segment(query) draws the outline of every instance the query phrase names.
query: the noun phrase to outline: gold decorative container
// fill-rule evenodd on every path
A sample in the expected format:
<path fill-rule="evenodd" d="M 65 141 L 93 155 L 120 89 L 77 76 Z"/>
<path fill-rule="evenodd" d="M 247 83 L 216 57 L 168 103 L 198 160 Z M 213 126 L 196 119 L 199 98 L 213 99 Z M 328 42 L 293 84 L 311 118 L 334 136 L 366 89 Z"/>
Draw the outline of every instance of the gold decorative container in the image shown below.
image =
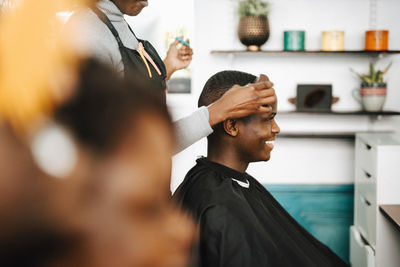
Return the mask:
<path fill-rule="evenodd" d="M 252 51 L 260 51 L 260 46 L 264 44 L 268 39 L 270 34 L 269 23 L 268 18 L 264 16 L 249 16 L 247 17 L 241 17 L 240 20 L 238 30 L 238 36 L 242 44 L 247 45 L 247 50 Z"/>
<path fill-rule="evenodd" d="M 321 50 L 324 51 L 344 51 L 344 31 L 340 31 L 334 30 L 336 31 L 323 31 L 322 34 L 322 46 Z"/>

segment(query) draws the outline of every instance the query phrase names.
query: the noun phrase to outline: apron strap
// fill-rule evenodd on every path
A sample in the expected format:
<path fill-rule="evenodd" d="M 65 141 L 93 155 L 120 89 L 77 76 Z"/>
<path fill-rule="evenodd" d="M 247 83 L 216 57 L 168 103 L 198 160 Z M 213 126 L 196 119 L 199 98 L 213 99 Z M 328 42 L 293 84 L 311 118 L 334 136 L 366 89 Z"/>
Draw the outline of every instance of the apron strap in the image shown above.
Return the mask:
<path fill-rule="evenodd" d="M 92 10 L 99 18 L 109 29 L 112 33 L 116 39 L 118 43 L 119 47 L 124 47 L 124 46 L 119 36 L 118 32 L 112 24 L 107 15 L 102 12 L 98 7 L 94 6 L 95 7 L 91 7 Z"/>
<path fill-rule="evenodd" d="M 129 24 L 130 23 L 128 23 L 125 21 L 127 24 L 129 29 L 134 36 L 138 41 L 139 42 L 144 41 L 142 40 L 141 40 L 138 38 L 137 37 L 133 30 L 131 28 Z"/>

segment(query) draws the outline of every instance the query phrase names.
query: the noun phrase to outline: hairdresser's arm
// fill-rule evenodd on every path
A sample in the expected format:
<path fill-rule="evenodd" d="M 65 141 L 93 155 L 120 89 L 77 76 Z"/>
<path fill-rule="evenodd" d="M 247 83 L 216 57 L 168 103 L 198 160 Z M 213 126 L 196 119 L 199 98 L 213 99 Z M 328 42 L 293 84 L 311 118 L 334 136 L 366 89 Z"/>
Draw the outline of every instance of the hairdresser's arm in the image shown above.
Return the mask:
<path fill-rule="evenodd" d="M 264 105 L 274 105 L 277 101 L 272 82 L 264 81 L 255 84 L 251 84 L 243 87 L 239 86 L 235 86 L 225 93 L 221 98 L 211 105 L 207 107 L 202 107 L 189 116 L 179 120 L 174 123 L 177 137 L 177 153 L 185 149 L 196 142 L 212 133 L 213 131 L 211 127 L 229 118 L 239 118 L 258 113 L 271 112 L 271 107 L 267 107 Z"/>

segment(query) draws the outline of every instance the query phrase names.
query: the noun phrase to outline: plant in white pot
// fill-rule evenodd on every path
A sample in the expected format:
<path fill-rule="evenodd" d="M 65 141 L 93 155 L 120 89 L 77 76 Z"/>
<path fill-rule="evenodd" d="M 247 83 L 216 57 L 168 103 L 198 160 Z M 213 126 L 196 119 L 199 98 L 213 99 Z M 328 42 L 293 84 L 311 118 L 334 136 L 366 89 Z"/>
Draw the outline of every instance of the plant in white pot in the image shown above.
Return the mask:
<path fill-rule="evenodd" d="M 367 74 L 360 74 L 352 69 L 350 70 L 353 72 L 360 78 L 361 82 L 361 86 L 360 91 L 358 88 L 353 91 L 353 97 L 363 106 L 364 110 L 371 112 L 378 112 L 382 110 L 386 99 L 387 89 L 387 85 L 382 76 L 387 73 L 392 63 L 389 64 L 385 69 L 381 70 L 377 70 L 374 65 L 370 62 L 369 73 Z"/>
<path fill-rule="evenodd" d="M 240 17 L 239 25 L 238 30 L 238 35 L 240 40 L 243 44 L 247 46 L 247 50 L 254 51 L 259 51 L 261 46 L 268 40 L 270 33 L 268 17 L 269 9 L 269 4 L 261 0 L 240 0 L 238 7 L 238 13 Z"/>

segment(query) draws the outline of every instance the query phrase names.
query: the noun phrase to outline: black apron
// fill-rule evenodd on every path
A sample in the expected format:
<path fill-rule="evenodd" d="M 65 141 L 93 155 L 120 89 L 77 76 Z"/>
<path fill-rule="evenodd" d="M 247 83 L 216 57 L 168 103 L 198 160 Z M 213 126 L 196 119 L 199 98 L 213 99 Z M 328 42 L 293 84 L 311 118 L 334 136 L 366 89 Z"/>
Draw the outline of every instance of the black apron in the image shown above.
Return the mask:
<path fill-rule="evenodd" d="M 145 50 L 148 54 L 151 57 L 161 73 L 161 75 L 158 74 L 156 70 L 150 62 L 147 62 L 152 74 L 152 78 L 150 78 L 148 72 L 147 68 L 140 55 L 138 51 L 125 47 L 122 42 L 117 31 L 107 16 L 101 10 L 96 7 L 92 7 L 92 9 L 99 18 L 110 30 L 116 39 L 117 40 L 123 63 L 124 67 L 124 73 L 125 77 L 129 77 L 131 75 L 139 75 L 143 77 L 148 77 L 151 81 L 155 83 L 155 87 L 164 95 L 166 88 L 166 69 L 164 63 L 151 43 L 145 40 L 138 39 L 132 30 L 128 24 L 128 26 L 133 35 L 138 41 L 142 43 Z"/>

